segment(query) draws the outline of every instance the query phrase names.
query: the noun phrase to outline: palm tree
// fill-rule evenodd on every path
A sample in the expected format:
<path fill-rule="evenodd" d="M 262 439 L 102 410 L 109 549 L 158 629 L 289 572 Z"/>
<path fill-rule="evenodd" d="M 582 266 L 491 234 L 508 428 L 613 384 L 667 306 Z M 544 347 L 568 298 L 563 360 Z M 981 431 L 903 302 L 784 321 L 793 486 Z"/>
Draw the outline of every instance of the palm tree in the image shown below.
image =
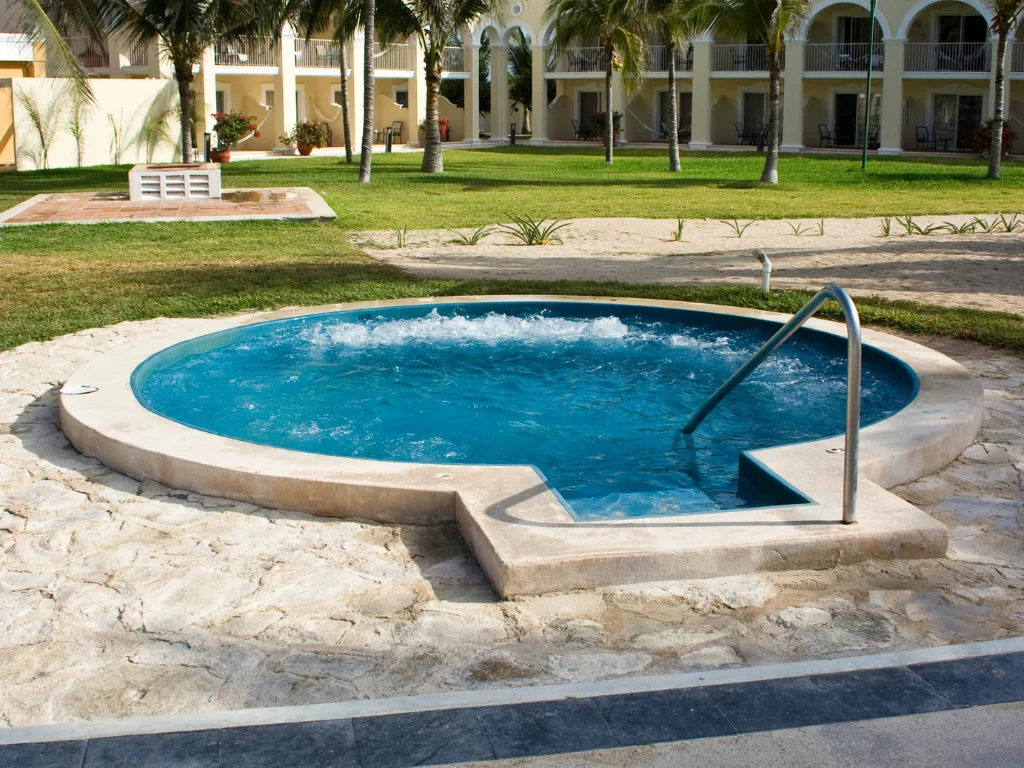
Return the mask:
<path fill-rule="evenodd" d="M 179 95 L 180 106 L 182 158 L 187 160 L 192 158 L 193 85 L 195 69 L 200 65 L 205 51 L 218 42 L 244 39 L 260 31 L 267 31 L 267 7 L 239 0 L 97 0 L 103 4 L 108 29 L 112 32 L 127 32 L 133 39 L 145 42 L 156 40 L 167 53 L 172 65 Z"/>
<path fill-rule="evenodd" d="M 353 163 L 353 157 L 349 111 L 346 54 L 345 49 L 348 41 L 353 38 L 355 30 L 352 24 L 353 14 L 346 13 L 346 0 L 286 0 L 283 15 L 294 23 L 297 28 L 302 31 L 307 41 L 319 30 L 329 29 L 334 43 L 338 45 L 339 57 L 341 105 L 344 143 L 347 163 Z"/>
<path fill-rule="evenodd" d="M 646 48 L 644 37 L 649 27 L 649 18 L 645 11 L 643 0 L 549 0 L 544 16 L 545 22 L 553 22 L 553 45 L 555 49 L 566 49 L 578 44 L 580 40 L 597 39 L 603 51 L 605 63 L 605 110 L 606 164 L 613 163 L 614 123 L 612 96 L 613 70 L 620 69 L 627 90 L 633 88 L 643 76 Z"/>
<path fill-rule="evenodd" d="M 676 80 L 676 50 L 686 50 L 693 39 L 707 32 L 712 24 L 700 0 L 650 0 L 648 7 L 651 24 L 656 33 L 664 42 L 666 50 L 670 114 L 668 128 L 669 172 L 677 172 L 681 170 L 680 166 L 678 136 L 679 131 Z"/>
<path fill-rule="evenodd" d="M 523 112 L 521 130 L 521 134 L 529 134 L 531 130 L 532 90 L 532 53 L 530 41 L 520 27 L 516 28 L 510 38 L 509 51 L 509 99 L 513 105 L 521 107 Z"/>
<path fill-rule="evenodd" d="M 389 42 L 406 39 L 411 36 L 417 36 L 423 53 L 426 85 L 426 107 L 424 152 L 421 170 L 426 173 L 443 173 L 443 158 L 438 119 L 438 100 L 442 79 L 443 58 L 445 49 L 461 30 L 487 15 L 500 15 L 504 0 L 377 0 L 376 15 L 381 41 Z"/>
<path fill-rule="evenodd" d="M 363 104 L 364 108 L 363 129 L 361 141 L 360 168 L 358 179 L 359 183 L 370 183 L 371 174 L 373 138 L 374 134 L 375 72 L 374 62 L 375 50 L 375 0 L 363 0 L 359 21 L 361 21 L 364 31 L 364 83 Z"/>
<path fill-rule="evenodd" d="M 809 0 L 704 0 L 705 10 L 712 22 L 714 29 L 727 35 L 749 40 L 753 39 L 764 45 L 769 73 L 769 116 L 766 134 L 766 153 L 765 166 L 760 180 L 764 183 L 778 184 L 779 127 L 779 106 L 780 76 L 782 67 L 784 38 L 787 34 L 796 31 L 806 18 L 810 4 Z"/>
<path fill-rule="evenodd" d="M 1024 0 L 987 0 L 992 16 L 991 28 L 998 36 L 996 59 L 995 106 L 992 125 L 988 177 L 992 179 L 998 179 L 1001 171 L 1002 143 L 1004 124 L 1005 80 L 1005 59 L 1008 40 L 1016 25 L 1018 17 L 1024 14 Z"/>

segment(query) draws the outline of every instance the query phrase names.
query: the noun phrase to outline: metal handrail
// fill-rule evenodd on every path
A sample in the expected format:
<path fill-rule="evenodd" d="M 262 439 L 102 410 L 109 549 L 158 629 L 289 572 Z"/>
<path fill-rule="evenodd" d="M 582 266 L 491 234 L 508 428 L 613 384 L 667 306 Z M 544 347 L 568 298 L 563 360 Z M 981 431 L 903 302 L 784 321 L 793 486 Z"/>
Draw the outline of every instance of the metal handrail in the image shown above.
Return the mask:
<path fill-rule="evenodd" d="M 857 491 L 861 392 L 862 340 L 859 315 L 854 303 L 845 290 L 833 284 L 821 290 L 797 313 L 776 332 L 769 340 L 726 380 L 683 427 L 683 434 L 691 434 L 718 404 L 773 352 L 784 343 L 817 312 L 830 297 L 838 302 L 844 313 L 848 334 L 847 396 L 843 501 L 843 523 L 854 523 Z"/>

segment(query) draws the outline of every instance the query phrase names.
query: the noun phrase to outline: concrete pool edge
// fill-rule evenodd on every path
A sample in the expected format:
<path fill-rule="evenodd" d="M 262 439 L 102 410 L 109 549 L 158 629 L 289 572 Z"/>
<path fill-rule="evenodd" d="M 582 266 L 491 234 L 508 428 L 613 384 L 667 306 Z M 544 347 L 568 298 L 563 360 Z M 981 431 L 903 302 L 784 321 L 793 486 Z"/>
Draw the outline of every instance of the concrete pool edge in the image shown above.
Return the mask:
<path fill-rule="evenodd" d="M 557 296 L 477 296 L 341 304 L 200 321 L 188 329 L 158 334 L 111 351 L 77 371 L 64 386 L 89 385 L 100 388 L 92 394 L 60 396 L 61 427 L 75 448 L 126 474 L 201 493 L 323 515 L 359 517 L 394 523 L 428 523 L 454 519 L 497 591 L 505 596 L 673 578 L 696 578 L 756 571 L 827 567 L 872 558 L 943 556 L 948 538 L 944 526 L 882 488 L 918 478 L 949 463 L 973 440 L 981 424 L 982 386 L 958 363 L 917 343 L 867 330 L 864 341 L 904 361 L 921 380 L 916 398 L 900 412 L 862 431 L 860 521 L 856 526 L 839 525 L 842 477 L 842 437 L 756 451 L 751 456 L 816 503 L 675 517 L 583 522 L 574 521 L 545 482 L 531 467 L 410 464 L 332 457 L 251 444 L 195 430 L 151 413 L 136 400 L 130 385 L 131 372 L 151 354 L 196 336 L 262 321 L 332 311 L 460 303 L 546 301 L 655 306 L 784 322 L 787 315 L 732 307 L 652 300 Z M 844 337 L 843 325 L 815 320 L 809 327 Z"/>

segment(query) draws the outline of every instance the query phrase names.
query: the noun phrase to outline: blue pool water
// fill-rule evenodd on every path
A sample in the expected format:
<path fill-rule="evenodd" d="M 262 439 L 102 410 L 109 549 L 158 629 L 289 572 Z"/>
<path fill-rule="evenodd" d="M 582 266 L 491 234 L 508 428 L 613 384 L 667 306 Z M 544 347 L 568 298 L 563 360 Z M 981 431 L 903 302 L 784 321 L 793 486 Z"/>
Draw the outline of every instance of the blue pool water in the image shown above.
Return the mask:
<path fill-rule="evenodd" d="M 746 450 L 838 434 L 843 430 L 845 394 L 845 341 L 805 329 L 766 362 L 710 415 L 693 436 L 681 435 L 681 427 L 702 401 L 778 327 L 773 324 L 707 313 L 605 304 L 516 302 L 408 307 L 306 316 L 233 329 L 171 347 L 142 364 L 132 377 L 136 395 L 147 408 L 168 418 L 216 434 L 267 445 L 333 455 L 414 462 L 536 465 L 580 519 L 675 514 L 794 501 L 792 492 L 768 482 L 741 482 L 738 457 Z M 864 359 L 862 422 L 868 423 L 887 417 L 909 403 L 917 385 L 913 373 L 893 358 L 868 346 Z"/>

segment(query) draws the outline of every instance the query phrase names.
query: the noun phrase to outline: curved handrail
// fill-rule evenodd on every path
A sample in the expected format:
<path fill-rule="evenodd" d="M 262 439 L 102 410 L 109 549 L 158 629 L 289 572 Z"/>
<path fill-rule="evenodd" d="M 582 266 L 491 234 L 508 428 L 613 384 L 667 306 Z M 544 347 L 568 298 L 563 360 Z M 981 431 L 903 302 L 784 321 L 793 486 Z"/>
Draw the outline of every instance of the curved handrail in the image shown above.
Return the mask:
<path fill-rule="evenodd" d="M 848 332 L 847 354 L 848 358 L 843 507 L 842 523 L 855 523 L 855 514 L 857 487 L 861 392 L 862 339 L 859 314 L 854 303 L 845 290 L 832 284 L 821 290 L 718 388 L 682 428 L 683 434 L 691 434 L 719 403 L 773 352 L 784 343 L 817 312 L 829 298 L 836 300 L 843 310 Z"/>

